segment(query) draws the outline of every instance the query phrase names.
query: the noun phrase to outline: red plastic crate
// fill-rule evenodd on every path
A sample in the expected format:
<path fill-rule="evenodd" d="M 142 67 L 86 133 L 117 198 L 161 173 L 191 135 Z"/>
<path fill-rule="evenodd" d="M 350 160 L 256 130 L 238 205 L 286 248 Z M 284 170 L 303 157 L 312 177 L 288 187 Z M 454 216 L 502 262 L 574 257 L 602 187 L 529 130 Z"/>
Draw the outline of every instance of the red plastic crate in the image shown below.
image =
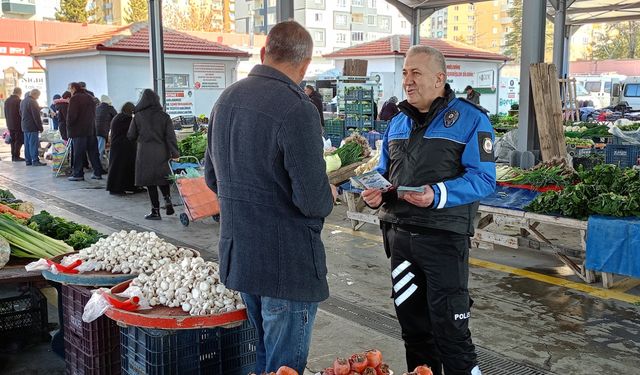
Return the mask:
<path fill-rule="evenodd" d="M 86 304 L 91 296 L 91 290 L 85 287 L 70 285 L 62 285 L 62 302 L 65 345 L 65 359 L 67 374 L 87 375 L 92 374 L 120 374 L 120 345 L 119 328 L 115 322 L 103 316 L 90 323 L 82 322 L 82 315 Z"/>

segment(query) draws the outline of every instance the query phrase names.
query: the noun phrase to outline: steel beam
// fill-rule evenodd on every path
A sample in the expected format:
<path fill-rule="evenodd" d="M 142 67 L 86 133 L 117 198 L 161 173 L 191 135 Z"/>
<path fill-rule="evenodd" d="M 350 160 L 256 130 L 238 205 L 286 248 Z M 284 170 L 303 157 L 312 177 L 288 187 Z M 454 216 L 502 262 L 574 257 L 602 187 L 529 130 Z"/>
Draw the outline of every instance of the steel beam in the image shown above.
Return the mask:
<path fill-rule="evenodd" d="M 554 19 L 554 27 L 553 50 L 553 63 L 557 66 L 559 77 L 563 77 L 566 72 L 564 69 L 565 47 L 566 29 L 565 31 L 566 17 L 566 0 L 558 0 L 558 7 Z"/>
<path fill-rule="evenodd" d="M 165 107 L 166 102 L 165 98 L 164 67 L 163 37 L 162 18 L 162 0 L 148 0 L 149 4 L 148 8 L 149 14 L 149 52 L 152 75 L 152 83 L 154 91 L 160 98 L 162 106 Z"/>
<path fill-rule="evenodd" d="M 519 114 L 518 149 L 522 151 L 532 150 L 537 148 L 538 140 L 530 81 L 530 73 L 529 75 L 530 64 L 544 61 L 545 26 L 546 6 L 546 0 L 528 0 L 523 2 L 523 14 L 528 15 L 522 19 L 522 35 L 528 36 L 521 39 L 520 97 L 519 98 Z"/>

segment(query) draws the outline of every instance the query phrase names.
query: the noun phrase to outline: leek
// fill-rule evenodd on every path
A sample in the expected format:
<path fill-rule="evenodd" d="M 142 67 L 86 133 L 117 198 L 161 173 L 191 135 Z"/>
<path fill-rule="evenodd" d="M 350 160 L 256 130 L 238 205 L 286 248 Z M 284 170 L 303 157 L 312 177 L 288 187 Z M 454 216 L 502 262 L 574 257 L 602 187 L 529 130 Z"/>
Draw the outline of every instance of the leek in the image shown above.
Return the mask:
<path fill-rule="evenodd" d="M 61 241 L 55 240 L 47 236 L 33 230 L 26 226 L 20 224 L 6 215 L 0 215 L 0 236 L 4 237 L 10 244 L 12 248 L 12 254 L 18 257 L 33 258 L 38 259 L 42 258 L 46 259 L 50 258 L 73 251 L 73 248 Z"/>

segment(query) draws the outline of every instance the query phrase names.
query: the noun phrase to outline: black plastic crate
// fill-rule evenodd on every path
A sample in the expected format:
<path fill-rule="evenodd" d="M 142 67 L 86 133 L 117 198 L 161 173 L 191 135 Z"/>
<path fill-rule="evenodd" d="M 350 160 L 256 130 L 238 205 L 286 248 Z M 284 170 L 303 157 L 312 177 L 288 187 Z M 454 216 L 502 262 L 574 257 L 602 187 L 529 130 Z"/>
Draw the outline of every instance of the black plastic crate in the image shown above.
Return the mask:
<path fill-rule="evenodd" d="M 121 347 L 122 373 L 130 375 L 199 374 L 230 375 L 245 375 L 253 371 L 256 358 L 257 332 L 246 320 L 241 326 L 233 328 L 199 329 L 172 331 L 141 328 L 128 326 L 121 328 Z"/>
<path fill-rule="evenodd" d="M 48 316 L 47 303 L 46 299 L 39 289 L 32 287 L 27 292 L 19 296 L 5 298 L 0 300 L 0 340 L 6 338 L 18 335 L 26 335 L 31 334 L 46 333 L 48 329 Z"/>
<path fill-rule="evenodd" d="M 639 146 L 629 145 L 621 145 L 607 144 L 606 149 L 605 162 L 608 164 L 612 164 L 617 165 L 620 167 L 631 167 L 637 164 Z"/>
<path fill-rule="evenodd" d="M 62 285 L 62 305 L 64 328 L 65 350 L 65 361 L 68 374 L 120 374 L 120 331 L 115 322 L 103 316 L 90 323 L 82 322 L 84 307 L 91 297 L 91 290 L 84 287 L 72 285 Z"/>

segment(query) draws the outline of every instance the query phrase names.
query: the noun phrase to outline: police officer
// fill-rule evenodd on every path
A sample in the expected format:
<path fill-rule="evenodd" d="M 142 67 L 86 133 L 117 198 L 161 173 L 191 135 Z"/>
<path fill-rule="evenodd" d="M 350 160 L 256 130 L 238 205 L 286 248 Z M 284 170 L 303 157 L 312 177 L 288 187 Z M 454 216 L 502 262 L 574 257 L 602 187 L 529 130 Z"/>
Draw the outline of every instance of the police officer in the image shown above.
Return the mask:
<path fill-rule="evenodd" d="M 435 374 L 458 375 L 481 375 L 468 326 L 471 302 L 468 291 L 468 268 L 469 238 L 473 233 L 473 221 L 480 199 L 490 194 L 495 189 L 495 166 L 492 148 L 494 138 L 491 125 L 485 113 L 473 104 L 463 99 L 456 99 L 445 86 L 447 77 L 444 57 L 438 50 L 424 46 L 414 46 L 407 52 L 403 68 L 403 86 L 408 100 L 399 103 L 400 113 L 393 118 L 383 138 L 383 148 L 377 170 L 394 185 L 395 190 L 383 193 L 376 190 L 365 190 L 361 196 L 370 207 L 382 207 L 380 216 L 386 253 L 391 259 L 394 306 L 401 326 L 409 371 L 422 364 L 430 366 Z M 404 193 L 399 187 L 410 187 L 424 190 Z"/>

